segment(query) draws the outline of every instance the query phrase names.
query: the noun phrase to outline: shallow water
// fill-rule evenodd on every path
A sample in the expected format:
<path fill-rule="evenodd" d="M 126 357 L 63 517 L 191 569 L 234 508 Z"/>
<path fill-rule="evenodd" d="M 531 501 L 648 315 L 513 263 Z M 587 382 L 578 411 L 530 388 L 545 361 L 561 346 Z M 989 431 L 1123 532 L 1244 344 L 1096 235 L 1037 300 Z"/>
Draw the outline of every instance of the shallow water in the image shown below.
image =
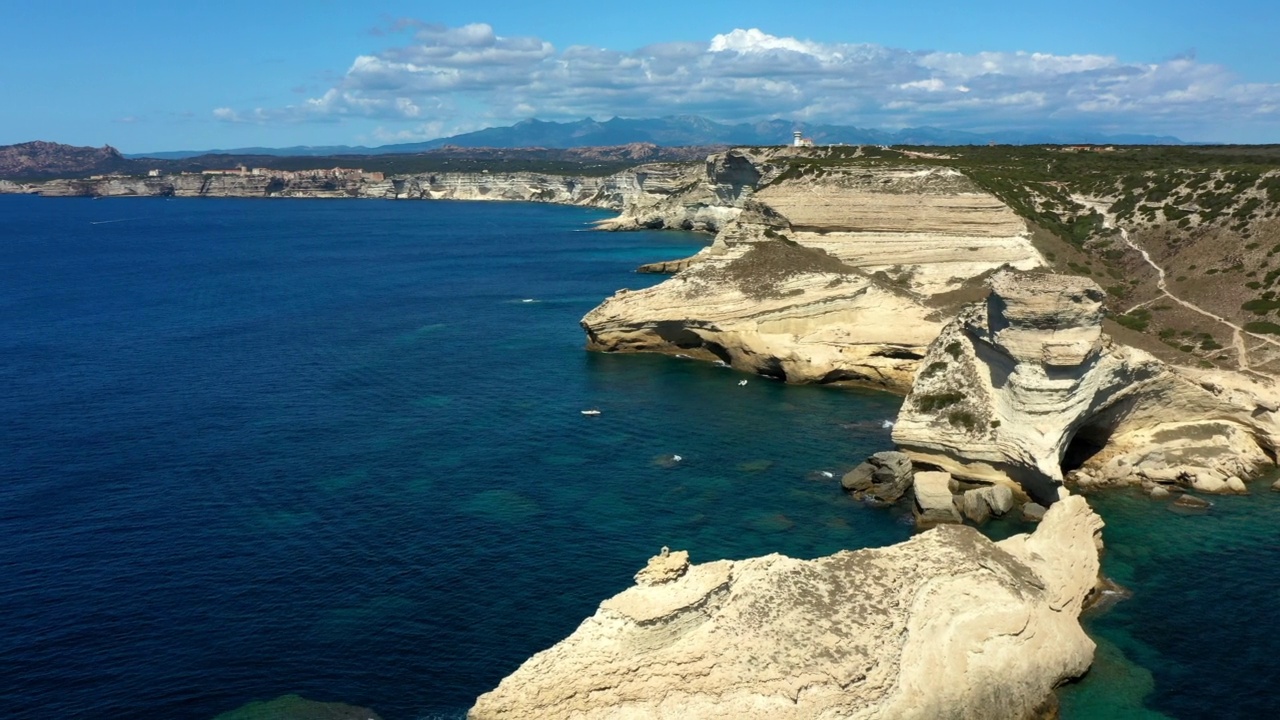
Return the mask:
<path fill-rule="evenodd" d="M 606 597 L 631 584 L 631 576 L 661 545 L 689 549 L 695 561 L 779 552 L 801 557 L 895 542 L 911 534 L 901 511 L 869 510 L 844 498 L 832 477 L 890 442 L 882 420 L 895 416 L 899 399 L 877 393 L 784 385 L 673 357 L 586 354 L 578 319 L 612 290 L 661 281 L 631 272 L 637 264 L 693 253 L 706 238 L 678 233 L 603 234 L 585 231 L 597 211 L 522 204 L 138 199 L 92 201 L 0 196 L 0 418 L 0 618 L 0 713 L 68 717 L 209 717 L 247 702 L 291 693 L 373 707 L 389 720 L 457 716 L 531 654 L 563 638 Z M 1106 568 L 1134 597 L 1087 622 L 1101 649 L 1092 673 L 1063 692 L 1063 717 L 1265 717 L 1280 650 L 1271 613 L 1280 585 L 1277 498 L 1261 486 L 1252 498 L 1223 498 L 1207 516 L 1183 517 L 1126 492 L 1091 497 L 1108 523 Z"/>

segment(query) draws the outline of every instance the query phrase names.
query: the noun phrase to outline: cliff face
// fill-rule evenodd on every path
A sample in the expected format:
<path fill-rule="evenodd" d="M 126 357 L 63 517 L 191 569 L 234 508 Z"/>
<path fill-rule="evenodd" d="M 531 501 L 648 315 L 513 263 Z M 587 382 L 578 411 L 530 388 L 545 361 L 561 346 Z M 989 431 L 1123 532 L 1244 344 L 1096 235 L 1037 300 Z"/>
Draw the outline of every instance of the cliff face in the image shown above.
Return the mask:
<path fill-rule="evenodd" d="M 1114 344 L 1101 330 L 1103 291 L 1086 278 L 1005 271 L 993 276 L 988 300 L 966 308 L 931 344 L 893 431 L 893 440 L 915 459 L 942 467 L 960 478 L 1006 483 L 1043 503 L 1055 500 L 1066 469 L 1084 466 L 1076 475 L 1087 482 L 1177 483 L 1213 492 L 1228 491 L 1227 479 L 1249 475 L 1271 464 L 1266 452 L 1274 453 L 1280 438 L 1275 391 L 1236 378 L 1234 383 L 1216 384 L 1198 372 L 1173 368 L 1140 350 Z"/>
<path fill-rule="evenodd" d="M 803 247 L 788 239 L 787 221 L 768 207 L 747 200 L 710 247 L 687 261 L 681 272 L 661 284 L 639 291 L 622 290 L 582 318 L 590 349 L 606 351 L 648 351 L 676 353 L 723 361 L 739 369 L 795 382 L 849 382 L 905 392 L 917 360 L 941 325 L 928 319 L 929 310 L 902 291 L 879 282 L 819 250 Z"/>
<path fill-rule="evenodd" d="M 384 181 L 360 185 L 358 193 L 362 197 L 410 199 L 498 200 L 544 202 L 598 207 L 619 210 L 652 197 L 664 197 L 689 166 L 682 164 L 661 163 L 641 166 L 616 174 L 602 177 L 582 176 L 573 177 L 533 173 L 434 173 L 396 177 Z"/>
<path fill-rule="evenodd" d="M 886 167 L 882 168 L 832 168 L 822 173 L 774 182 L 754 195 L 791 220 L 795 242 L 824 250 L 848 264 L 871 273 L 882 272 L 919 295 L 933 295 L 954 289 L 966 280 L 1004 265 L 1028 270 L 1045 264 L 1030 243 L 1025 223 L 1011 209 L 953 168 Z"/>
<path fill-rule="evenodd" d="M 1033 715 L 1060 682 L 1083 673 L 1091 663 L 1094 646 L 1079 626 L 1077 615 L 1097 579 L 1100 520 L 1081 498 L 1073 497 L 1052 507 L 1035 533 L 994 543 L 964 525 L 940 527 L 892 547 L 845 552 L 805 562 L 779 555 L 690 566 L 680 553 L 658 556 L 637 578 L 637 585 L 608 600 L 567 639 L 533 657 L 478 701 L 468 716 L 476 720 L 535 717 L 828 718 L 1025 718 Z"/>
<path fill-rule="evenodd" d="M 618 210 L 640 204 L 653 204 L 671 195 L 687 181 L 688 164 L 661 163 L 641 166 L 609 176 L 567 176 L 522 172 L 510 173 L 490 172 L 428 173 L 390 177 L 384 180 L 301 178 L 284 180 L 252 175 L 171 174 L 154 177 L 108 177 L 97 179 L 63 179 L 23 186 L 6 182 L 0 185 L 0 192 L 31 192 L 50 197 L 83 196 L 108 197 L 139 196 L 194 197 L 288 197 L 333 198 L 436 199 L 544 202 L 597 207 Z"/>
<path fill-rule="evenodd" d="M 832 168 L 817 174 L 788 175 L 785 169 L 797 150 L 784 148 L 758 151 L 734 151 L 711 157 L 700 172 L 688 172 L 670 193 L 637 195 L 607 227 L 672 227 L 719 230 L 713 246 L 688 259 L 645 267 L 649 271 L 678 271 L 671 280 L 640 292 L 620 292 L 582 319 L 590 348 L 607 351 L 654 351 L 714 357 L 740 369 L 797 382 L 845 381 L 906 392 L 923 350 L 942 327 L 928 301 L 1000 266 L 1037 267 L 1042 261 L 1028 240 L 1025 225 L 1010 209 L 957 172 L 941 168 Z"/>
<path fill-rule="evenodd" d="M 737 216 L 761 179 L 762 173 L 749 154 L 736 150 L 711 156 L 703 166 L 649 166 L 641 171 L 650 189 L 636 196 L 624 207 L 619 217 L 602 224 L 603 229 L 623 230 L 645 228 L 666 228 L 715 232 Z"/>

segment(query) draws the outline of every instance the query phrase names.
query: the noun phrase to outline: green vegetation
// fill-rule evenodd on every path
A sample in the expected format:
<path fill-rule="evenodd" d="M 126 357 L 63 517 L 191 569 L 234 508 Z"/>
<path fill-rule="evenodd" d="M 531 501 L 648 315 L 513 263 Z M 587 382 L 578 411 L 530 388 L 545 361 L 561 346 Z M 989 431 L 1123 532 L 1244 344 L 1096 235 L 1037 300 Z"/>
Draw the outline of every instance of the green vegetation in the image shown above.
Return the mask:
<path fill-rule="evenodd" d="M 1114 316 L 1114 320 L 1123 327 L 1141 332 L 1146 330 L 1151 320 L 1151 311 L 1145 308 L 1141 308 L 1128 313 Z"/>
<path fill-rule="evenodd" d="M 951 406 L 964 400 L 964 395 L 957 391 L 945 391 L 939 393 L 917 395 L 914 399 L 914 403 L 921 412 L 931 413 Z"/>
<path fill-rule="evenodd" d="M 1247 323 L 1243 326 L 1246 331 L 1254 333 L 1275 334 L 1280 335 L 1280 326 L 1274 323 L 1263 321 L 1253 321 Z"/>
<path fill-rule="evenodd" d="M 1280 307 L 1280 300 L 1268 299 L 1256 299 L 1245 302 L 1241 306 L 1242 310 L 1261 315 L 1267 313 Z"/>
<path fill-rule="evenodd" d="M 922 378 L 926 378 L 944 371 L 949 365 L 944 361 L 936 361 L 931 363 L 921 372 L 920 377 Z"/>
<path fill-rule="evenodd" d="M 947 416 L 947 421 L 954 426 L 962 426 L 971 432 L 975 430 L 979 424 L 978 418 L 972 413 L 966 410 L 959 409 L 951 411 Z"/>

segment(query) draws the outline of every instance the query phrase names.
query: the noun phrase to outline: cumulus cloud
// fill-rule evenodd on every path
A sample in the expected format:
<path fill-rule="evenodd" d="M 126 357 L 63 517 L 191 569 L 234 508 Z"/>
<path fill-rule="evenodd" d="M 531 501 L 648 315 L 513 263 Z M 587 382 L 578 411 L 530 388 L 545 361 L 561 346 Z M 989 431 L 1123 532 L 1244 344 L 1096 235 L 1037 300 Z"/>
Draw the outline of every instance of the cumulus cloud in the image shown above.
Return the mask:
<path fill-rule="evenodd" d="M 1280 84 L 1242 84 L 1228 68 L 1199 62 L 1193 52 L 1162 62 L 1132 63 L 1108 55 L 1023 52 L 956 53 L 906 50 L 871 44 L 824 43 L 771 35 L 758 29 L 735 29 L 704 42 L 659 43 L 628 52 L 580 45 L 560 49 L 538 38 L 500 35 L 487 23 L 452 27 L 399 20 L 388 37 L 410 38 L 380 52 L 356 57 L 342 77 L 323 93 L 292 106 L 239 111 L 225 107 L 213 110 L 215 118 L 229 122 L 314 121 L 357 117 L 412 124 L 411 134 L 482 124 L 505 124 L 526 118 L 643 117 L 672 114 L 704 114 L 723 121 L 749 121 L 779 117 L 864 126 L 944 125 L 968 129 L 1083 127 L 1112 131 L 1180 133 L 1192 137 L 1212 136 L 1233 122 L 1273 123 L 1280 118 Z M 378 130 L 393 137 L 401 130 Z"/>

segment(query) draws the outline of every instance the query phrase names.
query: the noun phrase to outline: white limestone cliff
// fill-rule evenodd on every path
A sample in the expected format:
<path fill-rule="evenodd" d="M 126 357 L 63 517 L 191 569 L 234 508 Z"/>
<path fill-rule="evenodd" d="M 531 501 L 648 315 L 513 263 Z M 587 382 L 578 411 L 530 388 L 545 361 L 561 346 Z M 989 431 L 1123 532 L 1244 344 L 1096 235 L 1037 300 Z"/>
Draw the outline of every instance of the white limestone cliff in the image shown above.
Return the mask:
<path fill-rule="evenodd" d="M 818 250 L 803 247 L 786 239 L 787 221 L 765 206 L 747 200 L 735 218 L 722 229 L 714 244 L 691 259 L 680 273 L 656 286 L 637 291 L 621 290 L 582 318 L 590 349 L 605 351 L 651 351 L 721 360 L 738 369 L 796 382 L 845 382 L 906 391 L 917 360 L 941 324 L 928 318 L 931 311 L 905 292 L 877 281 Z"/>
<path fill-rule="evenodd" d="M 1064 479 L 1063 466 L 1085 463 L 1081 473 L 1092 482 L 1167 482 L 1226 492 L 1229 477 L 1246 477 L 1271 464 L 1280 434 L 1276 391 L 1237 377 L 1209 376 L 1169 366 L 1143 351 L 1115 344 L 1101 331 L 1103 291 L 1089 278 L 1005 271 L 992 276 L 988 300 L 964 309 L 930 346 L 894 427 L 893 440 L 915 460 L 941 467 L 958 477 L 986 482 L 1002 482 L 1042 503 L 1053 502 Z"/>
<path fill-rule="evenodd" d="M 608 600 L 567 639 L 533 656 L 489 693 L 482 695 L 468 715 L 473 720 L 509 718 L 718 718 L 786 720 L 843 719 L 1027 718 L 1053 704 L 1052 688 L 1088 669 L 1095 647 L 1079 626 L 1078 615 L 1098 576 L 1101 521 L 1078 496 L 1051 507 L 1036 532 L 995 543 L 966 526 L 943 526 L 886 548 L 842 552 L 810 561 L 776 555 L 687 566 L 670 581 L 636 585 Z"/>

